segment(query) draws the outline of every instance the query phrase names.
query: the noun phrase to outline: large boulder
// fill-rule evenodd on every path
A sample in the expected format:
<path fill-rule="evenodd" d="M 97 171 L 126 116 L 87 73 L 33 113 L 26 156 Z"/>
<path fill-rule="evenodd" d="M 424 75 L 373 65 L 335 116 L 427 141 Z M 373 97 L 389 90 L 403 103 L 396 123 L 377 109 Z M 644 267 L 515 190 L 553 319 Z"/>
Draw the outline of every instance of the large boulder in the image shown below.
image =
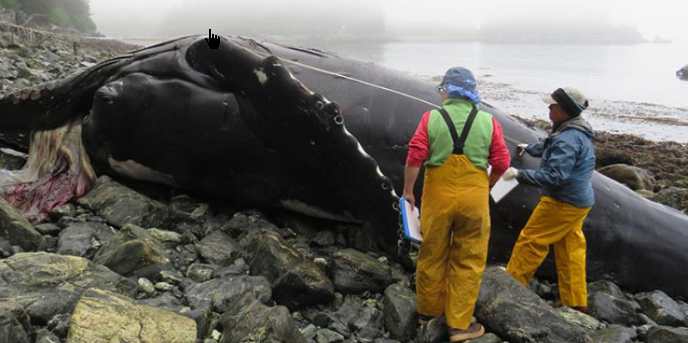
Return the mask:
<path fill-rule="evenodd" d="M 408 341 L 416 336 L 416 323 L 417 319 L 416 308 L 416 297 L 413 291 L 398 283 L 390 286 L 384 291 L 383 306 L 384 322 L 386 330 L 390 332 L 391 337 L 404 341 Z"/>
<path fill-rule="evenodd" d="M 108 242 L 97 252 L 94 258 L 95 262 L 105 265 L 114 271 L 122 275 L 139 275 L 142 270 L 160 269 L 169 262 L 163 245 L 144 229 L 138 226 L 131 224 L 127 224 Z"/>
<path fill-rule="evenodd" d="M 169 210 L 167 206 L 146 196 L 120 184 L 106 176 L 100 176 L 93 189 L 84 196 L 78 199 L 78 203 L 90 209 L 107 220 L 110 223 L 116 226 L 121 227 L 129 223 L 144 227 L 165 227 L 169 217 Z"/>
<path fill-rule="evenodd" d="M 686 322 L 686 315 L 679 304 L 662 291 L 656 290 L 656 291 L 645 293 L 640 293 L 635 296 L 642 309 L 643 313 L 647 314 L 650 318 L 660 325 L 675 326 L 683 326 L 688 325 Z"/>
<path fill-rule="evenodd" d="M 533 292 L 516 281 L 502 267 L 490 267 L 485 270 L 475 313 L 480 322 L 486 325 L 490 332 L 494 332 L 502 338 L 511 342 L 559 342 L 563 343 L 592 342 L 585 330 L 568 322 L 558 314 L 556 310 L 540 298 Z"/>
<path fill-rule="evenodd" d="M 223 329 L 223 337 L 221 343 L 267 342 L 302 343 L 306 343 L 306 340 L 297 327 L 288 309 L 284 306 L 277 306 L 271 307 L 267 306 L 250 295 L 247 295 L 240 299 L 236 306 L 232 310 L 228 311 L 222 316 L 221 321 Z"/>
<path fill-rule="evenodd" d="M 177 314 L 173 312 L 145 305 L 138 305 L 128 298 L 108 291 L 97 289 L 89 289 L 82 296 L 75 308 L 70 320 L 69 331 L 67 339 L 68 343 L 109 343 L 114 341 L 118 342 L 141 343 L 165 343 L 169 342 L 180 343 L 196 343 L 196 322 L 192 319 Z"/>
<path fill-rule="evenodd" d="M 306 258 L 298 251 L 291 246 L 276 232 L 268 230 L 263 230 L 249 234 L 242 243 L 246 248 L 251 274 L 264 276 L 272 283 L 273 291 L 273 296 L 277 302 L 293 309 L 310 305 L 330 303 L 334 298 L 334 286 L 330 280 L 317 264 Z"/>
<path fill-rule="evenodd" d="M 657 326 L 650 329 L 647 334 L 646 341 L 648 343 L 688 343 L 688 328 L 685 327 L 677 328 L 662 326 Z"/>
<path fill-rule="evenodd" d="M 620 163 L 606 166 L 598 169 L 599 172 L 625 185 L 633 190 L 646 190 L 653 191 L 656 181 L 649 171 L 641 168 L 625 164 L 621 164 Z"/>
<path fill-rule="evenodd" d="M 637 313 L 640 308 L 638 303 L 629 298 L 620 290 L 618 286 L 609 281 L 601 280 L 589 284 L 588 289 L 588 307 L 591 315 L 598 319 L 614 324 L 626 326 L 639 325 L 643 323 Z"/>
<path fill-rule="evenodd" d="M 632 343 L 637 335 L 635 329 L 618 325 L 613 324 L 603 329 L 597 331 L 592 334 L 593 341 L 596 343 Z"/>
<path fill-rule="evenodd" d="M 220 231 L 214 231 L 214 232 L 203 238 L 196 246 L 200 256 L 210 263 L 222 266 L 230 265 L 235 259 L 239 257 L 239 248 L 237 243 L 228 235 Z"/>
<path fill-rule="evenodd" d="M 15 208 L 2 198 L 0 198 L 0 237 L 6 238 L 11 244 L 20 246 L 22 248 L 27 251 L 33 251 L 42 249 L 45 245 L 45 240 L 41 234 L 26 220 L 22 214 L 18 212 Z"/>
<path fill-rule="evenodd" d="M 252 297 L 263 303 L 268 303 L 271 299 L 272 294 L 270 284 L 263 276 L 251 276 L 244 275 L 240 276 L 228 276 L 198 284 L 191 285 L 185 289 L 185 294 L 192 309 L 199 309 L 210 308 L 214 311 L 222 313 L 230 309 L 234 308 L 239 300 L 247 295 Z"/>
<path fill-rule="evenodd" d="M 334 262 L 332 269 L 332 276 L 334 283 L 336 289 L 344 293 L 355 294 L 367 291 L 377 292 L 381 292 L 387 287 L 395 281 L 393 275 L 391 267 L 386 264 L 381 262 L 367 254 L 353 249 L 344 249 L 333 254 Z"/>
<path fill-rule="evenodd" d="M 85 257 L 94 254 L 97 249 L 105 242 L 109 241 L 113 237 L 114 233 L 112 229 L 107 225 L 102 223 L 90 223 L 73 223 L 60 232 L 57 249 L 57 253 L 65 255 L 69 255 Z"/>
<path fill-rule="evenodd" d="M 29 317 L 22 306 L 16 303 L 12 299 L 8 299 L 0 302 L 0 343 L 30 343 L 32 342 L 31 338 L 32 328 Z"/>
<path fill-rule="evenodd" d="M 91 262 L 85 258 L 45 253 L 21 253 L 0 261 L 0 293 L 0 298 L 7 299 L 15 299 L 29 314 L 33 321 L 46 323 L 57 314 L 70 313 L 82 293 L 90 287 L 95 287 L 108 290 L 130 296 L 135 295 L 136 285 L 105 267 Z"/>

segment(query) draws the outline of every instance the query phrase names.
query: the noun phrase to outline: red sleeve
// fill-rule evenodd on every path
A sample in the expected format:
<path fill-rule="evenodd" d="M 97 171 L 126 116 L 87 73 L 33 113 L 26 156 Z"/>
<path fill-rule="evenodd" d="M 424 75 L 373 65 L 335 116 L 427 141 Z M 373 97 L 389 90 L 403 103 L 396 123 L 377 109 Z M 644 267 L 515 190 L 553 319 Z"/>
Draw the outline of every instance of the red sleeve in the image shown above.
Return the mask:
<path fill-rule="evenodd" d="M 493 123 L 493 129 L 492 140 L 490 150 L 489 163 L 492 167 L 491 173 L 500 176 L 510 167 L 510 155 L 505 142 L 502 128 L 498 121 L 493 117 L 492 119 Z"/>
<path fill-rule="evenodd" d="M 430 111 L 424 113 L 416 130 L 408 145 L 408 153 L 406 163 L 407 166 L 414 167 L 420 167 L 429 155 L 429 141 L 427 128 L 430 115 Z"/>

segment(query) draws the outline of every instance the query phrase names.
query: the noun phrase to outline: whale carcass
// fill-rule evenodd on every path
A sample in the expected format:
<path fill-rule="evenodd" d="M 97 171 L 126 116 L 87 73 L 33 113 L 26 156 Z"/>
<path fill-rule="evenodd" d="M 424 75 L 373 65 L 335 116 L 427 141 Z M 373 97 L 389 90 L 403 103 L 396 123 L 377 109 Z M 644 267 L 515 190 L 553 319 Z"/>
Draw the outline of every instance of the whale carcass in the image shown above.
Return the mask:
<path fill-rule="evenodd" d="M 281 207 L 313 216 L 360 224 L 370 248 L 393 254 L 397 246 L 398 228 L 397 196 L 401 188 L 407 143 L 423 112 L 440 103 L 433 84 L 369 63 L 342 58 L 318 50 L 297 48 L 236 37 L 222 37 L 220 49 L 210 50 L 202 36 L 188 36 L 148 47 L 101 63 L 67 78 L 20 91 L 0 99 L 0 130 L 47 130 L 61 127 L 68 123 L 81 123 L 82 144 L 96 170 L 161 183 L 257 207 Z M 588 275 L 591 280 L 609 277 L 631 290 L 661 289 L 673 295 L 688 296 L 688 215 L 647 200 L 626 187 L 596 172 L 593 180 L 597 203 L 584 224 L 588 243 Z M 523 184 L 490 209 L 493 223 L 490 256 L 491 262 L 506 262 L 519 231 L 539 199 L 539 189 Z M 511 151 L 517 144 L 537 141 L 542 135 L 486 103 L 483 109 L 494 114 L 502 125 Z M 535 157 L 513 158 L 516 168 L 535 168 L 540 162 Z"/>

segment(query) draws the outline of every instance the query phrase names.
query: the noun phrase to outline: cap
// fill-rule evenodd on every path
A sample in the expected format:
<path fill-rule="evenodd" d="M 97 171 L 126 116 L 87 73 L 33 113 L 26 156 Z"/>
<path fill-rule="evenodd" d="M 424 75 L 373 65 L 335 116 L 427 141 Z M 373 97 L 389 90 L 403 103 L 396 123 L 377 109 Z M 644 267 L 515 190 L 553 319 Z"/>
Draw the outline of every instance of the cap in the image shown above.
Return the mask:
<path fill-rule="evenodd" d="M 476 104 L 480 103 L 480 94 L 476 88 L 477 84 L 475 77 L 471 71 L 462 67 L 451 67 L 445 74 L 440 85 L 440 87 L 444 88 L 450 97 L 463 97 Z"/>
<path fill-rule="evenodd" d="M 543 96 L 543 101 L 548 104 L 559 104 L 569 115 L 574 116 L 578 115 L 589 106 L 589 100 L 578 90 L 571 87 L 566 87 L 562 88 L 559 88 L 549 95 Z"/>

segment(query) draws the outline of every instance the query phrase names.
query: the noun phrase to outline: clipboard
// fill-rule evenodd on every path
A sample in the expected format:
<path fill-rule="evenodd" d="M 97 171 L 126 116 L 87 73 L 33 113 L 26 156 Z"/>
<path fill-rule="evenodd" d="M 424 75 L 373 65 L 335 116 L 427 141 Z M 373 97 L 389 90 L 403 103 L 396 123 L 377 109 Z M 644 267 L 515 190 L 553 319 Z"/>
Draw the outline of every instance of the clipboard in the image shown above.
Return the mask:
<path fill-rule="evenodd" d="M 413 207 L 406 201 L 404 197 L 400 197 L 400 206 L 402 219 L 403 229 L 404 234 L 405 238 L 417 243 L 422 242 L 422 238 L 420 230 L 419 211 L 417 207 L 413 206 Z"/>
<path fill-rule="evenodd" d="M 519 182 L 515 178 L 510 180 L 505 180 L 501 177 L 493 187 L 490 193 L 495 203 L 497 203 L 505 196 L 512 191 L 515 187 L 519 185 Z"/>

